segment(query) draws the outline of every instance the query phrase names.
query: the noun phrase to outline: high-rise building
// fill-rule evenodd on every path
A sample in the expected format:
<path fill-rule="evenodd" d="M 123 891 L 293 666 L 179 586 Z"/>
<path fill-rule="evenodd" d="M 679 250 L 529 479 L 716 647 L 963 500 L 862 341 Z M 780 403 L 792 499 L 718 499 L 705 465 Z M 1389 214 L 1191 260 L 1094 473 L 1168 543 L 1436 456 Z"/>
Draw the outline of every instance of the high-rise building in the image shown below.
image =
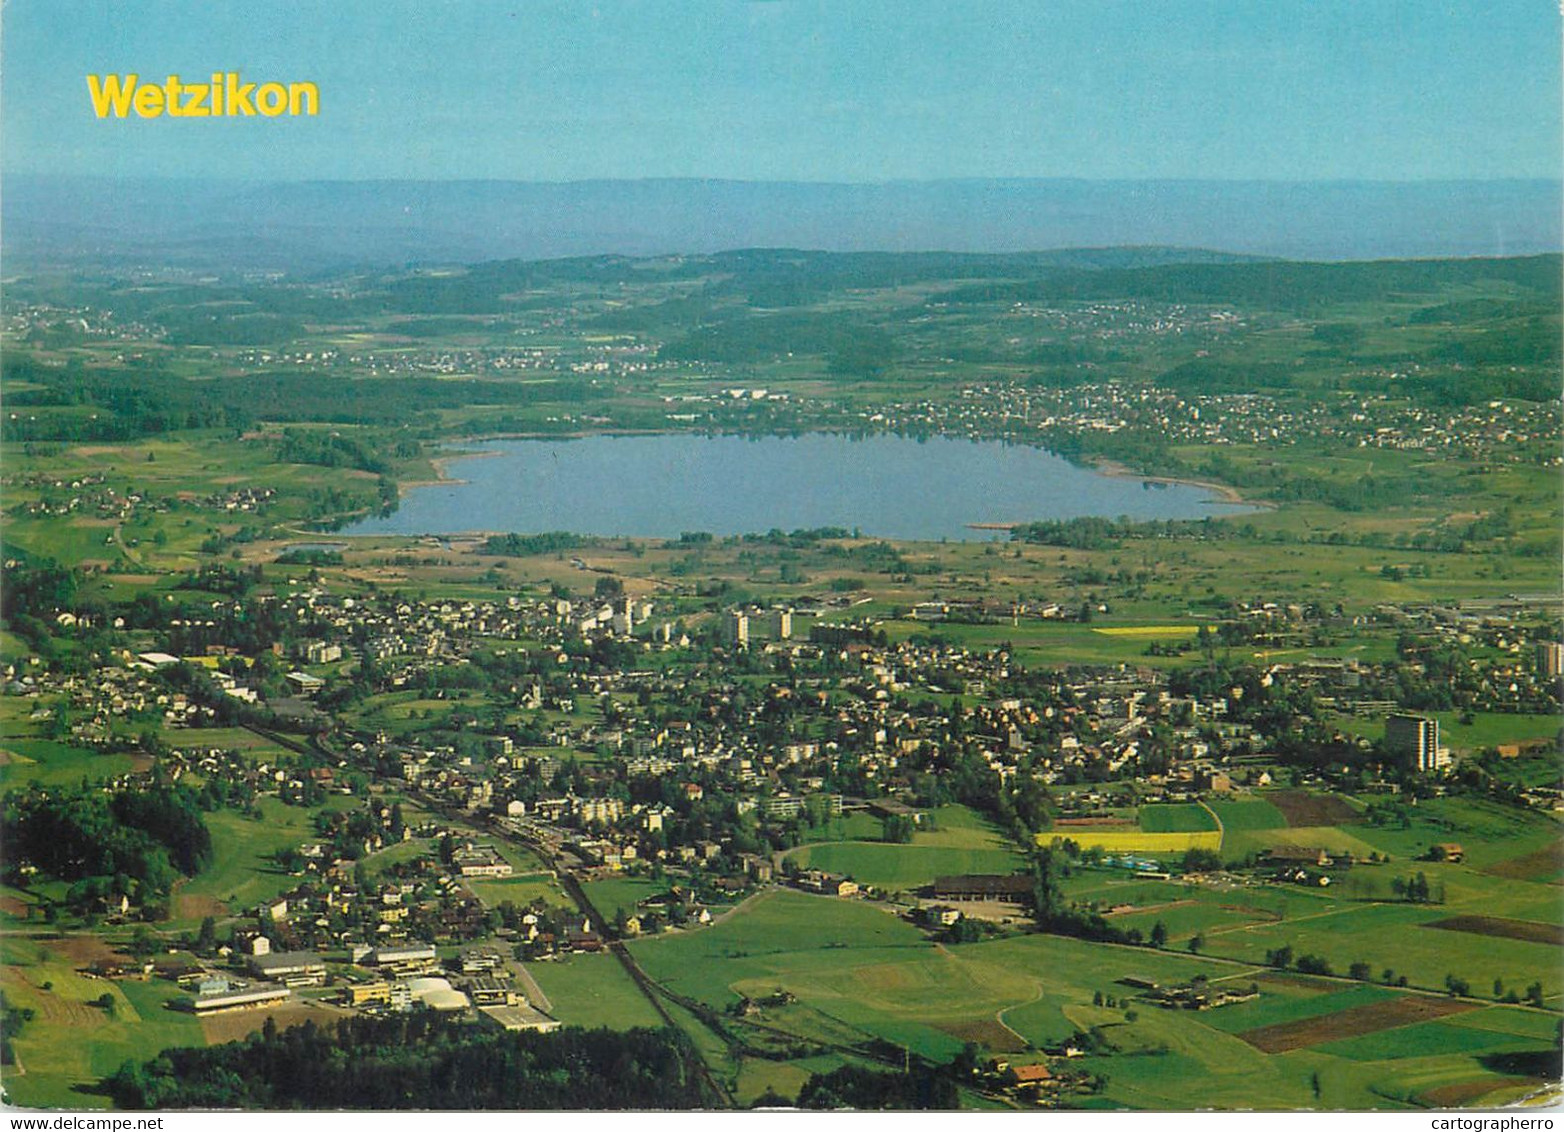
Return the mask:
<path fill-rule="evenodd" d="M 742 610 L 734 610 L 729 612 L 725 625 L 725 637 L 730 643 L 741 646 L 747 646 L 749 642 L 750 623 L 747 613 Z"/>
<path fill-rule="evenodd" d="M 1407 758 L 1421 771 L 1436 771 L 1449 764 L 1449 752 L 1439 746 L 1439 725 L 1437 720 L 1420 716 L 1398 714 L 1387 717 L 1385 731 L 1385 745 L 1389 753 Z"/>
<path fill-rule="evenodd" d="M 626 597 L 621 600 L 619 609 L 614 612 L 612 622 L 614 631 L 617 635 L 628 636 L 632 634 L 636 621 L 634 599 Z"/>
<path fill-rule="evenodd" d="M 1556 642 L 1539 642 L 1536 646 L 1536 662 L 1540 675 L 1549 678 L 1557 678 L 1564 674 L 1564 644 Z"/>
<path fill-rule="evenodd" d="M 791 610 L 785 609 L 768 610 L 764 617 L 764 631 L 769 639 L 783 641 L 791 639 L 793 632 L 793 615 Z"/>

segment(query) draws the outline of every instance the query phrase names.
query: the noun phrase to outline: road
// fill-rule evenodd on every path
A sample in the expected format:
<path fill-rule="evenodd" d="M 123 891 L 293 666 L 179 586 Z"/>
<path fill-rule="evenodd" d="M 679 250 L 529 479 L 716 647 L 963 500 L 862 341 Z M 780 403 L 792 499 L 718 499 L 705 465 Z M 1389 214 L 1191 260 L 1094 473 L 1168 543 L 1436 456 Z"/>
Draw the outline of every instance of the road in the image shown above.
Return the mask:
<path fill-rule="evenodd" d="M 573 871 L 560 867 L 557 856 L 541 843 L 521 837 L 504 828 L 493 826 L 491 831 L 498 839 L 507 840 L 539 857 L 557 874 L 565 891 L 575 903 L 582 915 L 600 928 L 607 923 L 585 892 Z M 688 1009 L 699 1005 L 689 1003 L 658 985 L 646 974 L 623 944 L 616 940 L 608 943 L 607 949 L 618 961 L 664 1023 L 671 1028 L 681 1030 L 662 1002 L 661 995 L 667 995 L 669 999 Z M 735 1107 L 734 1099 L 728 1089 L 717 1080 L 699 1050 L 695 1050 L 697 1069 L 711 1096 L 730 1108 Z M 691 1011 L 726 1043 L 731 1044 L 731 1039 L 719 1029 L 706 1021 L 704 1009 L 697 1008 Z M 420 799 L 427 805 L 432 803 L 427 799 Z"/>

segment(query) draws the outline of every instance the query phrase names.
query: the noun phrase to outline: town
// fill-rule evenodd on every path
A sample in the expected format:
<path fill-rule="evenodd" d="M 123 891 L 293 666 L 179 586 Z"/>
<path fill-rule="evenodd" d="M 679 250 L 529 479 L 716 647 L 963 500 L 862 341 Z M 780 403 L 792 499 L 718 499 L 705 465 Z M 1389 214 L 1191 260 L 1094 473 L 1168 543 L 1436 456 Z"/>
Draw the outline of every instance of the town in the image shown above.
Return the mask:
<path fill-rule="evenodd" d="M 460 1046 L 563 1059 L 581 1042 L 642 1042 L 687 1066 L 678 1105 L 790 1108 L 892 1090 L 901 1107 L 1172 1107 L 1202 1105 L 1437 1105 L 1452 1097 L 1511 1100 L 1543 1090 L 1558 1013 L 1561 638 L 1556 553 L 1559 402 L 1530 385 L 1541 366 L 1461 368 L 1473 341 L 1434 281 L 1423 308 L 1398 295 L 1316 319 L 1245 303 L 980 297 L 935 276 L 883 316 L 904 335 L 894 379 L 826 332 L 811 363 L 773 349 L 765 311 L 683 339 L 651 317 L 714 267 L 692 260 L 675 283 L 648 282 L 630 266 L 613 303 L 574 293 L 480 319 L 374 314 L 350 345 L 316 332 L 190 347 L 182 308 L 35 297 L 8 306 L 6 519 L 0 782 L 8 840 L 0 914 L 6 929 L 7 1088 L 37 1104 L 80 1095 L 144 1105 L 256 1043 L 300 1055 L 321 1034 L 378 1051 L 436 1034 Z M 1234 512 L 1206 519 L 1012 516 L 940 542 L 878 538 L 876 524 L 627 537 L 558 530 L 357 534 L 356 520 L 395 511 L 407 492 L 460 486 L 449 467 L 470 437 L 819 432 L 1041 445 L 1143 487 L 1204 483 Z M 1293 368 L 1257 361 L 1251 388 L 1232 378 L 1247 350 L 1282 339 L 1300 352 Z M 302 284 L 312 303 L 361 302 L 368 284 L 358 278 Z M 224 380 L 114 374 L 195 356 Z M 964 359 L 927 325 L 979 319 Z M 260 303 L 296 299 L 302 286 L 261 277 L 244 284 Z M 1414 342 L 1391 362 L 1352 343 L 1382 335 Z M 63 1037 L 91 1024 L 97 1053 Z"/>

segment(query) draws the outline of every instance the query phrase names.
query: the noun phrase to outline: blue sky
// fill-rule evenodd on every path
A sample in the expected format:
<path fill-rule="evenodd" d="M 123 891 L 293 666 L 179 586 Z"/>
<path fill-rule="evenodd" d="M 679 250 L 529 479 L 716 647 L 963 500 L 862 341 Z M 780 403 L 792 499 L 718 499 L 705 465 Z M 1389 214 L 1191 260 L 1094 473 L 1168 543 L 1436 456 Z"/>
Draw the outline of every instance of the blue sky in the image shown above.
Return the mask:
<path fill-rule="evenodd" d="M 574 4 L 458 2 L 177 3 L 10 0 L 3 8 L 0 157 L 9 172 L 295 179 L 486 178 L 537 180 L 656 177 L 847 181 L 973 177 L 1046 177 L 1306 180 L 1559 177 L 1561 166 L 1560 14 L 1553 0 L 1353 0 L 1164 0 L 990 3 L 748 0 Z M 316 119 L 97 120 L 90 111 L 86 74 L 135 71 L 157 83 L 172 71 L 187 79 L 238 69 L 247 80 L 316 81 L 322 108 Z"/>

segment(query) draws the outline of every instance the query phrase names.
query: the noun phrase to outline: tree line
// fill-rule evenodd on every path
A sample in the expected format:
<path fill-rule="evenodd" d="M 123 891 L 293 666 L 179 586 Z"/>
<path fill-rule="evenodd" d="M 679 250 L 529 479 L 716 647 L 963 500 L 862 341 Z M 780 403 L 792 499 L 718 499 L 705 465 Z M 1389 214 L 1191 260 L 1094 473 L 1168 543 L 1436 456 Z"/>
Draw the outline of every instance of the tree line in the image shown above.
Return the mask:
<path fill-rule="evenodd" d="M 201 1049 L 172 1049 L 147 1062 L 127 1061 L 103 1083 L 118 1107 L 128 1109 L 427 1110 L 696 1109 L 712 1103 L 699 1084 L 698 1056 L 683 1035 L 671 1029 L 591 1030 L 569 1027 L 550 1034 L 497 1032 L 418 1013 L 384 1018 L 348 1018 L 329 1028 L 311 1022 L 279 1032 L 272 1023 L 245 1041 Z"/>

